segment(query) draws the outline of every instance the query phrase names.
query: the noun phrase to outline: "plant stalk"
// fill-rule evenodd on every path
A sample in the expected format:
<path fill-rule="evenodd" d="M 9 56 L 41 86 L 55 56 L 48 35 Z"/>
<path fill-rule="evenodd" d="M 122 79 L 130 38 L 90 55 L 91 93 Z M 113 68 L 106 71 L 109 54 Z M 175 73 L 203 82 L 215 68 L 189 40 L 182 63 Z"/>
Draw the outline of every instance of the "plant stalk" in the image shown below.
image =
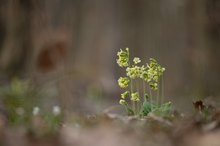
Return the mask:
<path fill-rule="evenodd" d="M 164 101 L 164 78 L 162 74 L 161 79 L 161 105 Z"/>
<path fill-rule="evenodd" d="M 151 89 L 149 89 L 150 95 L 150 103 L 152 106 L 153 102 Z M 152 107 L 151 105 L 151 109 L 152 111 Z"/>
<path fill-rule="evenodd" d="M 143 78 L 143 101 L 146 102 L 146 100 L 147 100 L 145 96 L 146 92 L 145 88 L 146 88 L 145 82 Z"/>
<path fill-rule="evenodd" d="M 130 78 L 131 82 L 130 83 L 130 96 L 133 92 L 133 79 Z M 135 103 L 136 102 L 132 101 L 132 109 L 135 114 Z"/>
<path fill-rule="evenodd" d="M 158 107 L 160 104 L 160 82 L 158 83 L 157 96 L 157 100 L 156 103 Z"/>

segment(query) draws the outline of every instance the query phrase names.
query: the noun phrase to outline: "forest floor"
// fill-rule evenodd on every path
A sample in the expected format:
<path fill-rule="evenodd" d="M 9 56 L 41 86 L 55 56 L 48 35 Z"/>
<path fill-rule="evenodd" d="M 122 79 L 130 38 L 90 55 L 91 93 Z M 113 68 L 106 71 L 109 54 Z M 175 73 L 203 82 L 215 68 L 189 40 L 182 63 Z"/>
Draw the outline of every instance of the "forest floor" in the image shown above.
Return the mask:
<path fill-rule="evenodd" d="M 162 118 L 154 116 L 150 116 L 141 119 L 136 117 L 130 117 L 107 113 L 99 116 L 78 117 L 74 117 L 72 122 L 68 122 L 68 124 L 63 123 L 58 132 L 55 134 L 48 136 L 45 135 L 43 136 L 38 133 L 31 133 L 26 129 L 21 127 L 17 128 L 10 128 L 6 126 L 1 127 L 1 141 L 0 145 L 7 146 L 76 146 L 90 146 L 88 145 L 97 146 L 220 146 L 220 130 L 219 128 L 220 124 L 219 115 L 215 115 L 215 119 L 209 121 L 205 121 L 202 116 L 184 117 L 179 117 L 174 120 L 169 120 Z"/>

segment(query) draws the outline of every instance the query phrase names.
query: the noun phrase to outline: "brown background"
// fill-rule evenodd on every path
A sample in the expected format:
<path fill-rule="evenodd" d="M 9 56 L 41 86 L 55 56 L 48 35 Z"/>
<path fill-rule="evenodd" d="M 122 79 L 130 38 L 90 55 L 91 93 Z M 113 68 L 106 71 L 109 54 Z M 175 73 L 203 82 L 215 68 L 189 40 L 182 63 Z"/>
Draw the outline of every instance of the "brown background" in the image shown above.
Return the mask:
<path fill-rule="evenodd" d="M 198 98 L 209 98 L 214 97 L 218 99 L 220 92 L 220 65 L 219 61 L 220 55 L 219 49 L 220 29 L 220 2 L 216 0 L 108 0 L 0 0 L 0 77 L 3 84 L 15 77 L 30 78 L 40 85 L 54 93 L 65 108 L 70 109 L 74 109 L 80 112 L 87 108 L 89 112 L 92 104 L 96 111 L 98 103 L 104 107 L 109 106 L 102 103 L 103 98 L 108 99 L 113 101 L 113 105 L 117 103 L 120 90 L 117 86 L 117 78 L 125 73 L 116 65 L 116 53 L 121 48 L 129 47 L 133 56 L 139 56 L 143 61 L 147 61 L 149 57 L 154 57 L 166 68 L 165 79 L 165 95 L 168 100 L 174 101 L 177 109 L 182 109 L 187 110 L 191 108 L 191 101 Z"/>

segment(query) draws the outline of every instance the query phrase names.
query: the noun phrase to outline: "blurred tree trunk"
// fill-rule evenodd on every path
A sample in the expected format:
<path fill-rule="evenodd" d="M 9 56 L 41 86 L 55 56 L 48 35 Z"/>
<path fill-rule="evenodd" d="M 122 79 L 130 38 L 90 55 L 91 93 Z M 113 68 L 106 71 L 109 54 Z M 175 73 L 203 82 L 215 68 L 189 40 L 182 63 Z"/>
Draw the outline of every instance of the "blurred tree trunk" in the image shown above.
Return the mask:
<path fill-rule="evenodd" d="M 207 49 L 207 40 L 205 36 L 205 25 L 206 21 L 205 6 L 204 0 L 189 0 L 188 3 L 188 16 L 189 40 L 189 47 L 188 54 L 191 66 L 192 66 L 191 70 L 191 74 L 193 82 L 191 82 L 192 94 L 193 92 L 194 96 L 199 96 L 204 95 L 205 91 L 204 77 L 205 77 L 205 70 L 204 70 L 207 65 L 209 59 L 208 54 L 209 53 Z"/>
<path fill-rule="evenodd" d="M 114 93 L 116 85 L 115 85 L 113 73 L 114 69 L 115 59 L 114 60 L 116 54 L 115 50 L 117 45 L 118 39 L 118 29 L 116 23 L 116 14 L 114 6 L 115 1 L 103 0 L 95 0 L 93 1 L 85 0 L 79 2 L 75 11 L 77 16 L 75 21 L 77 25 L 73 29 L 74 39 L 78 39 L 75 42 L 74 40 L 71 57 L 65 66 L 66 70 L 66 75 L 71 72 L 72 76 L 63 80 L 61 80 L 60 85 L 62 97 L 62 101 L 67 109 L 73 109 L 79 112 L 91 112 L 95 109 L 93 104 L 89 103 L 85 97 L 92 96 L 93 92 L 100 92 L 108 94 Z M 94 91 L 99 90 L 101 91 Z"/>
<path fill-rule="evenodd" d="M 199 96 L 199 98 L 211 96 L 218 96 L 219 92 L 218 88 L 220 87 L 220 83 L 217 81 L 220 79 L 219 75 L 220 71 L 219 68 L 220 66 L 218 60 L 220 56 L 219 48 L 220 44 L 219 42 L 220 14 L 220 9 L 219 11 L 220 4 L 218 0 L 192 0 L 194 1 L 188 0 L 189 12 L 189 20 L 191 44 L 191 54 L 189 54 L 192 62 L 191 63 L 193 67 L 192 73 L 194 82 L 193 87 L 194 91 L 193 92 L 195 96 Z"/>
<path fill-rule="evenodd" d="M 205 1 L 206 5 L 207 18 L 206 29 L 207 30 L 205 30 L 209 48 L 207 48 L 210 52 L 209 56 L 210 58 L 209 67 L 206 71 L 206 77 L 208 77 L 208 85 L 206 86 L 209 90 L 207 91 L 209 95 L 216 96 L 220 96 L 220 90 L 219 92 L 220 82 L 218 82 L 220 79 L 220 75 L 219 77 L 220 71 L 220 66 L 219 62 L 220 54 L 220 12 L 220 1 L 218 0 L 207 0 Z"/>
<path fill-rule="evenodd" d="M 31 24 L 30 26 L 31 19 L 32 1 L 30 0 L 18 0 L 16 1 L 12 0 L 8 0 L 8 1 L 4 3 L 4 10 L 1 15 L 4 15 L 4 23 L 1 24 L 5 27 L 5 34 L 4 38 L 0 39 L 3 41 L 0 54 L 1 56 L 1 62 L 0 66 L 2 71 L 6 71 L 7 76 L 15 76 L 13 75 L 24 73 L 29 57 L 31 50 L 31 37 L 30 30 Z"/>
<path fill-rule="evenodd" d="M 220 85 L 217 81 L 219 78 L 219 65 L 218 61 L 219 55 L 219 27 L 220 23 L 219 16 L 219 4 L 218 0 L 139 0 L 73 0 L 0 0 L 0 7 L 0 52 L 0 70 L 10 77 L 16 75 L 27 76 L 35 78 L 42 84 L 51 80 L 56 80 L 59 87 L 60 95 L 63 105 L 69 108 L 82 106 L 78 103 L 88 94 L 87 89 L 99 87 L 105 92 L 109 94 L 117 90 L 116 79 L 123 71 L 116 67 L 116 54 L 119 49 L 127 47 L 131 48 L 132 57 L 136 56 L 140 56 L 145 63 L 150 57 L 154 57 L 163 65 L 167 68 L 165 78 L 167 95 L 175 97 L 188 95 L 193 92 L 199 96 L 207 96 L 218 92 Z"/>
<path fill-rule="evenodd" d="M 4 15 L 6 3 L 7 1 L 6 0 L 2 0 L 0 3 L 0 33 L 1 31 L 0 36 L 0 52 L 2 50 L 4 41 L 6 35 L 6 31 L 5 16 Z"/>

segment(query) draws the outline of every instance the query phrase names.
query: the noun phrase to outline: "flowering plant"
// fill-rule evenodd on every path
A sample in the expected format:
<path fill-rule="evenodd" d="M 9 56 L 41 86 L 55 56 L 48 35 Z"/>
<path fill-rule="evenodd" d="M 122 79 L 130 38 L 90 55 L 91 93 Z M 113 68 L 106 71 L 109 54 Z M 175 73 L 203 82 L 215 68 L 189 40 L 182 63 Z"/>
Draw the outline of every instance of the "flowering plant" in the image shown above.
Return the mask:
<path fill-rule="evenodd" d="M 140 66 L 139 64 L 141 63 L 141 59 L 137 57 L 134 57 L 132 63 L 130 61 L 129 47 L 125 49 L 120 49 L 120 50 L 117 54 L 118 58 L 116 59 L 117 63 L 121 68 L 125 68 L 126 72 L 126 77 L 121 77 L 118 79 L 118 83 L 120 87 L 124 89 L 129 87 L 130 85 L 130 89 L 121 94 L 121 99 L 119 100 L 119 104 L 123 105 L 126 109 L 129 115 L 140 115 L 145 116 L 149 114 L 149 113 L 160 114 L 166 113 L 170 111 L 171 107 L 171 102 L 163 103 L 163 98 L 161 92 L 163 87 L 159 85 L 162 81 L 163 74 L 165 70 L 165 68 L 160 65 L 155 59 L 151 58 L 150 57 L 150 62 Z M 155 93 L 153 92 L 157 92 L 157 97 L 155 100 L 153 97 Z M 150 94 L 146 93 L 147 89 Z M 139 91 L 142 90 L 142 93 Z M 130 101 L 129 99 L 130 96 Z"/>

